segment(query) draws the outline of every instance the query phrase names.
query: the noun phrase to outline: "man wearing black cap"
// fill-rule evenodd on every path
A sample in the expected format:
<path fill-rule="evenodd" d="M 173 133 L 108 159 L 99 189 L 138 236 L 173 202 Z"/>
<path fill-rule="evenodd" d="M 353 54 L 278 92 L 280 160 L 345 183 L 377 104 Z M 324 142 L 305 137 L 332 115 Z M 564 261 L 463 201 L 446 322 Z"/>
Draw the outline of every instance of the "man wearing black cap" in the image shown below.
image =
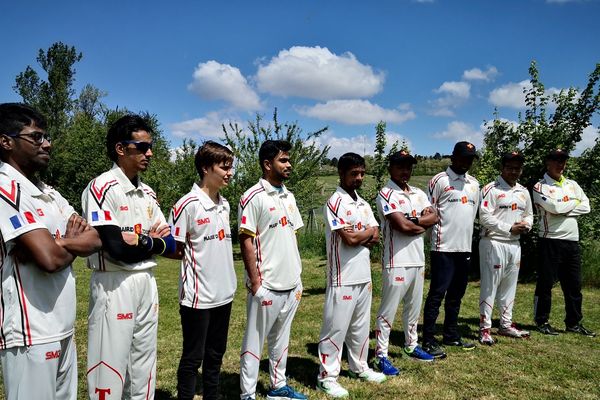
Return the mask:
<path fill-rule="evenodd" d="M 425 258 L 423 237 L 426 230 L 439 220 L 424 191 L 409 185 L 409 182 L 416 159 L 406 151 L 402 150 L 391 155 L 389 159 L 389 167 L 390 179 L 377 195 L 377 206 L 382 226 L 384 246 L 382 260 L 382 294 L 381 303 L 377 316 L 376 343 L 376 367 L 386 375 L 397 375 L 399 372 L 388 359 L 389 340 L 395 315 L 400 301 L 404 301 L 403 318 L 405 342 L 404 353 L 414 359 L 421 361 L 433 361 L 434 357 L 422 350 L 418 343 L 417 327 L 423 296 Z"/>
<path fill-rule="evenodd" d="M 512 313 L 516 291 L 521 258 L 520 235 L 529 231 L 533 223 L 532 203 L 528 190 L 517 182 L 521 174 L 524 161 L 523 155 L 515 151 L 503 155 L 501 161 L 501 175 L 482 189 L 479 213 L 479 221 L 481 225 L 481 238 L 479 246 L 481 280 L 480 291 L 480 326 L 479 343 L 493 345 L 496 341 L 491 337 L 492 313 L 495 301 L 500 311 L 500 325 L 498 334 L 515 338 L 529 337 L 528 331 L 518 329 L 512 321 Z"/>
<path fill-rule="evenodd" d="M 590 203 L 582 189 L 575 181 L 565 178 L 563 174 L 569 154 L 560 148 L 552 151 L 546 156 L 546 174 L 533 188 L 533 200 L 539 212 L 539 244 L 540 258 L 534 302 L 534 316 L 539 332 L 550 335 L 558 335 L 558 332 L 548 323 L 551 306 L 551 289 L 557 277 L 560 282 L 565 300 L 565 316 L 566 331 L 593 337 L 597 335 L 581 325 L 582 316 L 581 263 L 577 217 L 590 212 Z"/>
<path fill-rule="evenodd" d="M 429 200 L 439 216 L 439 221 L 432 227 L 431 244 L 431 282 L 424 309 L 423 336 L 423 349 L 430 354 L 439 358 L 445 357 L 445 353 L 433 336 L 441 302 L 445 298 L 445 317 L 443 331 L 443 344 L 450 346 L 457 346 L 465 350 L 475 349 L 474 343 L 462 342 L 457 322 L 462 298 L 466 289 L 471 257 L 473 222 L 477 212 L 479 200 L 479 182 L 467 173 L 478 156 L 474 144 L 464 141 L 456 143 L 451 158 L 451 164 L 445 171 L 434 176 L 429 183 Z"/>

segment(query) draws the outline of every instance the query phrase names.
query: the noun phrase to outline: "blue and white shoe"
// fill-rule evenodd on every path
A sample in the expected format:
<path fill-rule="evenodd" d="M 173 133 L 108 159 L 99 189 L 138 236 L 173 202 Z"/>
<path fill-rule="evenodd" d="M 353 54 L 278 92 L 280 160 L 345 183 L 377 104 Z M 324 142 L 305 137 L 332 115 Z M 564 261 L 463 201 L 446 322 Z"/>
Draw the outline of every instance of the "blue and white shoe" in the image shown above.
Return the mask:
<path fill-rule="evenodd" d="M 412 358 L 419 361 L 427 362 L 431 362 L 434 360 L 434 356 L 433 356 L 425 351 L 419 346 L 418 345 L 413 349 L 412 350 L 408 347 L 404 347 L 404 353 L 411 358 Z"/>
<path fill-rule="evenodd" d="M 305 400 L 308 398 L 301 393 L 297 392 L 291 387 L 287 385 L 277 389 L 270 389 L 267 394 L 266 399 L 269 400 Z"/>
<path fill-rule="evenodd" d="M 395 376 L 399 375 L 400 371 L 399 369 L 394 366 L 388 358 L 384 357 L 376 357 L 375 363 L 374 364 L 375 368 L 385 375 L 388 376 Z"/>

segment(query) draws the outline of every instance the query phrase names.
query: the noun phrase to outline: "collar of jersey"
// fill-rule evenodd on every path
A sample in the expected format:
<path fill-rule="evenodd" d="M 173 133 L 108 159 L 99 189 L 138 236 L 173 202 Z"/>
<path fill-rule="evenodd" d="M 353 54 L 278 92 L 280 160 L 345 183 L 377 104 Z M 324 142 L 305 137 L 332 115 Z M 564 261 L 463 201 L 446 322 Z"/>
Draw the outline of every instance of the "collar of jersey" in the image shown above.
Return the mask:
<path fill-rule="evenodd" d="M 388 187 L 396 191 L 406 194 L 406 192 L 398 185 L 391 179 L 389 179 L 387 184 L 385 185 Z M 408 184 L 408 188 L 409 188 L 408 194 L 415 194 L 416 192 L 415 188 Z"/>
<path fill-rule="evenodd" d="M 469 182 L 469 177 L 468 173 L 466 173 L 463 175 L 456 174 L 449 166 L 446 171 L 446 172 L 448 176 L 451 180 L 464 180 L 465 182 Z"/>
<path fill-rule="evenodd" d="M 339 185 L 336 189 L 336 192 L 343 196 L 347 197 L 348 200 L 347 201 L 351 203 L 355 203 L 357 204 L 363 202 L 364 204 L 364 200 L 360 197 L 358 193 L 356 193 L 357 197 L 357 199 L 355 200 L 340 186 Z"/>
<path fill-rule="evenodd" d="M 129 179 L 124 173 L 120 167 L 114 162 L 112 167 L 111 172 L 122 188 L 125 193 L 137 190 L 142 190 L 142 183 L 140 178 L 138 174 L 138 186 L 136 187 Z"/>
<path fill-rule="evenodd" d="M 283 183 L 282 182 L 282 187 L 283 191 L 279 192 L 277 188 L 276 188 L 272 185 L 265 179 L 264 178 L 260 178 L 260 183 L 264 189 L 268 194 L 273 194 L 274 192 L 278 194 L 285 195 L 287 195 L 288 190 L 287 189 Z"/>
<path fill-rule="evenodd" d="M 46 195 L 51 195 L 52 188 L 40 181 L 41 188 L 37 186 L 9 164 L 4 162 L 0 162 L 0 173 L 6 175 L 9 179 L 13 179 L 17 181 L 20 185 L 26 188 L 26 192 L 30 194 L 35 197 L 38 197 Z"/>
<path fill-rule="evenodd" d="M 503 176 L 498 176 L 496 180 L 496 181 L 498 184 L 497 186 L 501 187 L 508 190 L 519 190 L 523 188 L 518 182 L 516 182 L 514 187 L 512 187 L 501 177 Z"/>
<path fill-rule="evenodd" d="M 195 182 L 192 188 L 192 192 L 197 196 L 199 201 L 205 210 L 209 210 L 214 208 L 218 206 L 223 206 L 223 198 L 219 193 L 219 201 L 216 205 L 210 198 Z"/>
<path fill-rule="evenodd" d="M 546 173 L 544 174 L 544 178 L 549 184 L 561 187 L 565 184 L 567 180 L 563 174 L 560 179 L 559 181 L 555 180 L 552 178 Z"/>

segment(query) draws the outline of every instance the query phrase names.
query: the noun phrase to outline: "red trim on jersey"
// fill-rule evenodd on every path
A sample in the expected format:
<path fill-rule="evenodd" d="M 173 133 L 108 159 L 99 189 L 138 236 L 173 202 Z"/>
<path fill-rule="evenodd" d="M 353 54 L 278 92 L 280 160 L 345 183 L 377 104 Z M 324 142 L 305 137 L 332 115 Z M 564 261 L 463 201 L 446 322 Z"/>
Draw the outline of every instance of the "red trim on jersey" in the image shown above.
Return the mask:
<path fill-rule="evenodd" d="M 96 180 L 93 180 L 90 186 L 90 191 L 95 199 L 99 206 L 101 206 L 109 189 L 113 186 L 118 184 L 118 180 L 112 180 L 105 183 L 102 187 L 98 188 L 96 185 Z"/>
<path fill-rule="evenodd" d="M 101 361 L 86 371 L 86 376 L 88 375 L 95 369 L 101 365 L 103 365 L 110 369 L 111 370 L 118 376 L 122 383 L 123 386 L 124 384 L 124 380 L 122 376 L 117 369 L 114 368 L 105 362 L 103 361 Z"/>
<path fill-rule="evenodd" d="M 24 291 L 20 274 L 18 261 L 16 257 L 14 260 L 15 264 L 15 271 L 17 283 L 18 285 L 17 290 L 19 294 L 19 298 L 21 305 L 21 312 L 22 324 L 24 343 L 27 346 L 31 346 L 32 342 L 29 319 Z"/>
<path fill-rule="evenodd" d="M 261 246 L 259 237 L 259 233 L 257 230 L 257 234 L 255 238 L 256 248 L 256 256 L 257 260 L 256 262 L 256 266 L 260 281 L 262 284 L 262 275 L 260 267 L 262 263 L 262 257 Z"/>
<path fill-rule="evenodd" d="M 549 232 L 548 221 L 547 217 L 547 213 L 545 211 L 542 219 L 543 221 L 544 230 L 543 237 L 546 238 Z"/>
<path fill-rule="evenodd" d="M 17 180 L 12 180 L 11 183 L 10 192 L 4 188 L 0 186 L 0 198 L 4 199 L 8 204 L 16 210 L 19 211 L 20 195 L 20 185 L 15 181 Z"/>
<path fill-rule="evenodd" d="M 173 223 L 176 224 L 176 223 L 180 217 L 182 212 L 188 204 L 192 203 L 190 202 L 198 201 L 198 198 L 195 196 L 190 196 L 182 201 L 179 206 L 180 207 L 177 207 L 177 203 L 172 209 Z"/>
<path fill-rule="evenodd" d="M 262 186 L 249 193 L 248 196 L 245 198 L 241 198 L 240 202 L 240 206 L 243 208 L 247 205 L 250 200 L 255 197 L 255 195 L 265 190 Z"/>
<path fill-rule="evenodd" d="M 246 352 L 242 352 L 241 356 L 240 354 L 240 358 L 241 358 L 247 354 L 251 355 L 252 356 L 258 360 L 259 361 L 260 361 L 260 357 L 250 351 L 244 351 Z"/>
<path fill-rule="evenodd" d="M 288 348 L 287 346 L 282 352 L 281 356 L 277 361 L 273 369 L 276 370 L 284 355 L 287 352 Z M 275 371 L 275 375 L 273 383 L 273 387 L 276 387 L 277 383 L 277 375 L 276 371 Z"/>
<path fill-rule="evenodd" d="M 436 246 L 436 250 L 440 251 L 441 243 L 442 229 L 442 225 L 441 218 L 440 220 L 437 225 L 438 225 L 438 229 L 435 246 Z"/>
<path fill-rule="evenodd" d="M 341 197 L 338 197 L 335 202 L 336 203 L 331 203 L 331 201 L 328 201 L 327 205 L 328 207 L 337 218 L 338 215 L 339 207 L 341 203 L 342 200 Z"/>
<path fill-rule="evenodd" d="M 393 268 L 394 266 L 394 261 L 393 263 L 394 255 L 393 236 L 393 229 L 390 225 L 389 227 L 389 237 L 390 241 L 389 250 L 389 262 L 390 268 Z"/>
<path fill-rule="evenodd" d="M 389 203 L 391 196 L 394 190 L 390 188 L 389 189 L 387 193 L 386 193 L 383 191 L 387 188 L 383 188 L 379 193 L 383 199 L 384 199 Z"/>
<path fill-rule="evenodd" d="M 429 188 L 430 196 L 433 192 L 433 190 L 437 183 L 442 177 L 447 176 L 447 174 L 446 172 L 442 172 L 440 173 L 439 173 L 432 178 L 429 183 Z"/>
<path fill-rule="evenodd" d="M 192 306 L 194 309 L 198 305 L 199 297 L 199 276 L 196 272 L 197 265 L 196 260 L 194 254 L 194 249 L 190 242 L 189 241 L 191 253 L 192 263 L 192 271 L 194 278 L 194 295 L 192 301 Z"/>
<path fill-rule="evenodd" d="M 4 314 L 5 316 L 4 309 L 5 309 L 3 292 L 0 288 L 0 349 L 5 349 L 5 339 L 6 341 L 4 330 Z M 0 244 L 0 277 L 3 273 L 4 261 L 6 256 L 6 252 L 4 240 Z"/>

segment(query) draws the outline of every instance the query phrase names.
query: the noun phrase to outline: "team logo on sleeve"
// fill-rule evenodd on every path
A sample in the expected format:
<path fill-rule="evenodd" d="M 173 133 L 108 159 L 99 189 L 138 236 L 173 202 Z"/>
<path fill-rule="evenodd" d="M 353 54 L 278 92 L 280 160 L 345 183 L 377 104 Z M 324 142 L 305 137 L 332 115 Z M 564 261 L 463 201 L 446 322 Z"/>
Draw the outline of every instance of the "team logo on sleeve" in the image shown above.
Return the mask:
<path fill-rule="evenodd" d="M 111 221 L 112 219 L 110 212 L 110 211 L 105 210 L 101 210 L 99 211 L 93 211 L 91 214 L 92 220 L 93 222 L 104 221 Z"/>
<path fill-rule="evenodd" d="M 218 238 L 220 241 L 224 239 L 225 239 L 226 236 L 225 233 L 224 229 L 220 229 L 222 230 L 219 230 L 218 234 Z"/>
<path fill-rule="evenodd" d="M 16 180 L 12 180 L 10 186 L 6 188 L 1 186 L 0 187 L 0 197 L 5 201 L 13 208 L 18 211 L 20 202 L 20 184 Z"/>
<path fill-rule="evenodd" d="M 105 200 L 106 195 L 111 187 L 118 184 L 117 180 L 112 180 L 107 182 L 101 187 L 96 186 L 96 179 L 90 184 L 90 190 L 92 197 L 100 208 Z"/>
<path fill-rule="evenodd" d="M 461 203 L 464 204 L 465 204 L 469 201 L 468 200 L 467 196 L 463 196 L 461 199 Z"/>
<path fill-rule="evenodd" d="M 283 216 L 280 221 L 282 227 L 286 226 L 288 223 L 287 217 L 285 216 Z"/>
<path fill-rule="evenodd" d="M 142 225 L 139 223 L 134 225 L 134 233 L 139 234 L 137 235 L 142 234 Z"/>

